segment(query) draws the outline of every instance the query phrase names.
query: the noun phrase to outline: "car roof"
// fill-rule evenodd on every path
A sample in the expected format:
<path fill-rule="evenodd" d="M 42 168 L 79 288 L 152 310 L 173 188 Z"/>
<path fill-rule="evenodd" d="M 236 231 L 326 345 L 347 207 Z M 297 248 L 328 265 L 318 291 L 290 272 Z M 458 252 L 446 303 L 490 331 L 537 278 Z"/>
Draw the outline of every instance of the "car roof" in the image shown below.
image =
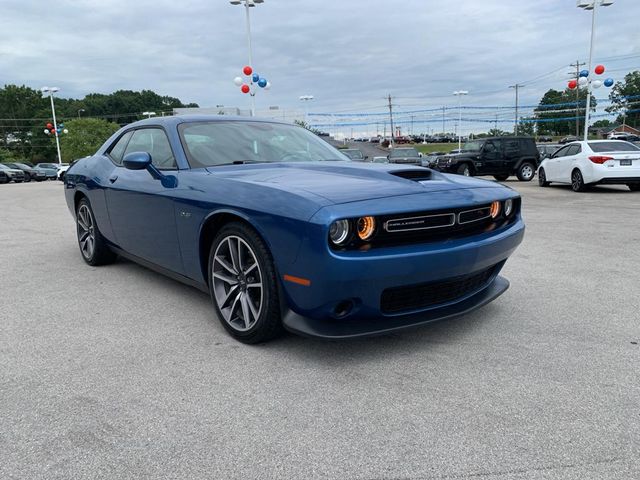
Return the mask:
<path fill-rule="evenodd" d="M 183 123 L 206 122 L 227 122 L 231 121 L 238 122 L 251 122 L 274 123 L 292 125 L 291 123 L 268 118 L 240 116 L 222 115 L 203 115 L 191 114 L 189 115 L 180 115 L 161 117 L 154 117 L 137 121 L 130 124 L 126 125 L 127 128 L 145 126 L 176 126 Z"/>

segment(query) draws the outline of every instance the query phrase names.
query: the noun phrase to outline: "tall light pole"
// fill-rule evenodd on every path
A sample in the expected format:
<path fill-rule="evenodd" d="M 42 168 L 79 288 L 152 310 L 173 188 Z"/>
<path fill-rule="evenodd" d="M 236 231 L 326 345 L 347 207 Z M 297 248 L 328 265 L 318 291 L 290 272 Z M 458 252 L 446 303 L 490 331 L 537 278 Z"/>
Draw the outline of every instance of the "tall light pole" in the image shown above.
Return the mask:
<path fill-rule="evenodd" d="M 314 99 L 314 95 L 303 95 L 299 97 L 299 100 L 304 102 L 304 121 L 307 127 L 308 128 L 309 128 L 308 119 L 308 102 Z"/>
<path fill-rule="evenodd" d="M 599 5 L 604 7 L 612 5 L 615 1 L 611 0 L 577 0 L 577 7 L 586 10 L 592 10 L 592 20 L 590 41 L 588 65 L 588 71 L 591 73 L 593 48 L 595 32 L 595 24 L 596 12 Z M 584 130 L 584 141 L 588 140 L 589 119 L 590 115 L 591 92 L 592 90 L 590 79 L 587 85 L 587 95 Z"/>
<path fill-rule="evenodd" d="M 514 131 L 514 135 L 517 136 L 518 134 L 518 106 L 519 106 L 518 102 L 519 96 L 518 97 L 519 89 L 520 88 L 521 88 L 525 85 L 517 84 L 508 87 L 510 88 L 514 88 L 515 90 L 515 118 Z"/>
<path fill-rule="evenodd" d="M 247 37 L 249 57 L 249 65 L 252 69 L 254 68 L 253 61 L 252 44 L 251 40 L 250 19 L 250 7 L 254 7 L 258 4 L 264 3 L 264 0 L 230 0 L 230 4 L 235 5 L 239 5 L 244 4 L 246 13 L 246 23 Z M 252 88 L 250 93 L 251 101 L 251 116 L 255 116 L 255 93 Z M 254 82 L 250 79 L 251 86 Z"/>
<path fill-rule="evenodd" d="M 78 117 L 80 120 L 81 116 L 81 112 L 85 112 L 87 110 L 83 109 L 78 109 L 77 114 L 78 112 Z"/>
<path fill-rule="evenodd" d="M 459 116 L 458 127 L 458 150 L 462 149 L 461 148 L 461 110 L 462 112 L 461 105 L 461 100 L 463 95 L 468 95 L 469 91 L 464 90 L 453 91 L 453 95 L 458 97 Z"/>
<path fill-rule="evenodd" d="M 53 96 L 54 93 L 59 91 L 59 87 L 48 87 L 46 86 L 41 88 L 41 93 L 49 94 L 50 98 L 53 120 L 55 137 L 56 141 L 57 152 L 59 165 L 62 163 L 59 139 L 57 122 L 56 118 L 54 101 Z"/>
<path fill-rule="evenodd" d="M 151 118 L 151 117 L 156 115 L 156 112 L 148 111 L 142 112 L 142 114 L 146 116 L 148 117 L 146 118 Z"/>

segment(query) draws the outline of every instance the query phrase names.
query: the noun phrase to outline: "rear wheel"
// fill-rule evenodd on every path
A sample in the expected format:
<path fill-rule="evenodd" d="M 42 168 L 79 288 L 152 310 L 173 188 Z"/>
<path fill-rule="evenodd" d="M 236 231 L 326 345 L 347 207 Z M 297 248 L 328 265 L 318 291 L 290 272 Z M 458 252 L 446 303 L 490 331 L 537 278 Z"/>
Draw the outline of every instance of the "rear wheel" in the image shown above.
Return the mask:
<path fill-rule="evenodd" d="M 25 180 L 25 182 L 29 182 L 31 181 L 31 177 L 29 173 L 25 172 L 24 182 Z"/>
<path fill-rule="evenodd" d="M 252 344 L 266 341 L 275 337 L 281 333 L 282 327 L 278 290 L 278 282 L 271 255 L 265 244 L 255 231 L 247 225 L 239 222 L 232 222 L 223 227 L 213 240 L 209 256 L 209 283 L 211 295 L 218 318 L 226 330 L 236 339 L 244 343 Z"/>
<path fill-rule="evenodd" d="M 543 168 L 540 168 L 538 172 L 538 182 L 540 187 L 546 187 L 550 185 L 550 184 L 551 183 L 546 180 L 546 174 Z"/>
<path fill-rule="evenodd" d="M 466 176 L 471 176 L 471 171 L 468 164 L 464 163 L 459 166 L 458 167 L 456 171 L 457 173 L 458 174 Z"/>
<path fill-rule="evenodd" d="M 494 178 L 498 181 L 504 181 L 508 179 L 509 175 L 494 175 Z"/>
<path fill-rule="evenodd" d="M 90 204 L 86 198 L 82 198 L 78 204 L 76 212 L 77 236 L 81 254 L 86 263 L 93 266 L 97 266 L 112 263 L 116 258 L 116 254 L 110 250 L 105 240 L 98 229 Z"/>
<path fill-rule="evenodd" d="M 632 191 L 640 191 L 640 184 L 627 184 L 628 188 Z"/>
<path fill-rule="evenodd" d="M 587 190 L 583 177 L 579 169 L 575 169 L 572 173 L 571 178 L 571 184 L 573 192 L 583 192 Z"/>
<path fill-rule="evenodd" d="M 521 181 L 531 181 L 535 174 L 535 166 L 530 162 L 523 162 L 518 169 L 517 174 L 517 178 Z"/>

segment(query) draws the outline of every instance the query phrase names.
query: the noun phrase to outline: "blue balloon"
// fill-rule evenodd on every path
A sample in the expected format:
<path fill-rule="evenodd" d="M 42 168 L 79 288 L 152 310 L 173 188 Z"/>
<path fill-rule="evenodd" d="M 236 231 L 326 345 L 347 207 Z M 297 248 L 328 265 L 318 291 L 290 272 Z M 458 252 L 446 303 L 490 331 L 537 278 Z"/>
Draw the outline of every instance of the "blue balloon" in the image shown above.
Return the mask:
<path fill-rule="evenodd" d="M 260 79 L 259 75 L 254 73 L 252 77 L 252 81 L 255 83 L 258 83 Z"/>
<path fill-rule="evenodd" d="M 262 88 L 266 87 L 267 83 L 267 80 L 263 78 L 260 78 L 258 82 L 258 86 Z"/>
<path fill-rule="evenodd" d="M 611 78 L 607 78 L 604 82 L 604 86 L 606 87 L 610 87 L 614 84 L 614 80 Z"/>
<path fill-rule="evenodd" d="M 589 73 L 589 71 L 587 70 L 581 70 L 579 74 L 579 77 L 588 77 Z"/>

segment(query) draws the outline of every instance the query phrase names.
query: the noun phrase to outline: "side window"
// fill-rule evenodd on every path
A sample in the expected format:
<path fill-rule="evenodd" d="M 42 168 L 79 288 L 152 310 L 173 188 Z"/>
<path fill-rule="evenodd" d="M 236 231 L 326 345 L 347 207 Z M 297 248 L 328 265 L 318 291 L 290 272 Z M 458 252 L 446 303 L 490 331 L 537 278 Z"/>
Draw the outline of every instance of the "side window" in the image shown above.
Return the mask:
<path fill-rule="evenodd" d="M 577 155 L 579 152 L 580 154 L 581 149 L 580 145 L 570 145 L 567 150 L 566 156 L 570 156 Z"/>
<path fill-rule="evenodd" d="M 176 162 L 174 157 L 167 137 L 164 131 L 159 128 L 147 128 L 143 129 L 135 130 L 125 150 L 125 155 L 132 152 L 145 152 L 150 153 L 153 165 L 160 169 L 176 169 Z"/>
<path fill-rule="evenodd" d="M 552 158 L 559 158 L 567 155 L 567 152 L 569 147 L 565 146 L 556 151 L 552 156 Z"/>
<path fill-rule="evenodd" d="M 487 141 L 484 146 L 484 152 L 487 153 L 493 153 L 497 151 L 498 150 L 494 142 L 488 141 Z"/>
<path fill-rule="evenodd" d="M 133 133 L 131 130 L 120 137 L 110 149 L 108 154 L 117 165 L 121 165 L 124 154 L 125 149 Z"/>
<path fill-rule="evenodd" d="M 505 140 L 504 143 L 504 150 L 505 156 L 510 157 L 516 156 L 518 155 L 520 151 L 519 142 L 518 140 Z"/>

